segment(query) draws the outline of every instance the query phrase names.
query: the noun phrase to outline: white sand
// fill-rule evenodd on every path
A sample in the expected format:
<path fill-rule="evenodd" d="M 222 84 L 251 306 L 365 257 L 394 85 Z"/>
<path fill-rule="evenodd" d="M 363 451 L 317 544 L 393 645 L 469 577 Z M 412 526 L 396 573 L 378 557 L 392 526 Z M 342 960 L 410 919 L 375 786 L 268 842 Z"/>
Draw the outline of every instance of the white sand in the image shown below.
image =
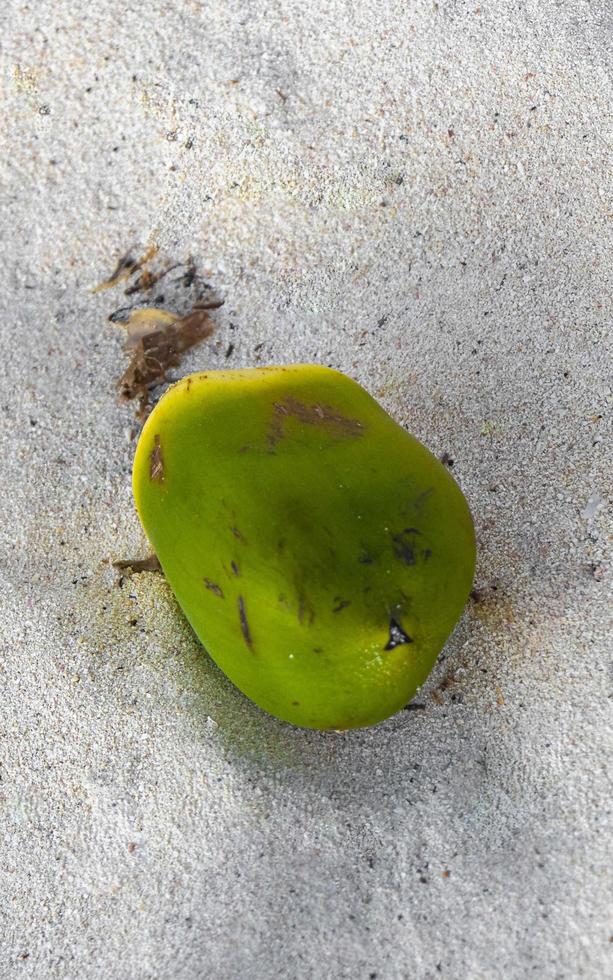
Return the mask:
<path fill-rule="evenodd" d="M 0 763 L 0 977 L 130 980 L 268 980 L 603 978 L 613 972 L 611 777 L 613 738 L 606 502 L 610 494 L 607 363 L 611 356 L 611 85 L 606 71 L 612 24 L 610 0 L 427 2 L 257 0 L 139 4 L 9 0 L 3 7 L 2 300 Z M 265 716 L 234 690 L 200 650 L 159 576 L 143 574 L 123 583 L 103 560 L 147 553 L 129 492 L 132 410 L 114 403 L 121 337 L 104 318 L 124 301 L 121 291 L 90 293 L 129 245 L 154 242 L 178 259 L 192 251 L 225 301 L 215 339 L 190 354 L 183 369 L 306 360 L 328 362 L 356 378 L 435 452 L 448 452 L 475 515 L 484 601 L 469 608 L 421 698 L 427 710 L 403 713 L 375 729 L 341 736 L 302 732 Z"/>

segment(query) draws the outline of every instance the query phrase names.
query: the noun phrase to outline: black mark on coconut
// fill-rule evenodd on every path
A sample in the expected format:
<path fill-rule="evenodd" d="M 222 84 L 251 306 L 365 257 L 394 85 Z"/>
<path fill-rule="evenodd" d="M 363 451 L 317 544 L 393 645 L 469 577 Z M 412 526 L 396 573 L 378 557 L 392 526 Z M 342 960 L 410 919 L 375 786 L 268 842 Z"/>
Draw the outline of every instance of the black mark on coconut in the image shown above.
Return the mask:
<path fill-rule="evenodd" d="M 205 577 L 203 581 L 204 581 L 205 587 L 219 597 L 224 598 L 224 594 L 222 588 L 217 584 L 208 578 Z"/>
<path fill-rule="evenodd" d="M 350 600 L 343 599 L 338 596 L 333 599 L 336 604 L 332 611 L 333 613 L 337 613 L 341 611 L 345 608 L 350 605 Z"/>
<path fill-rule="evenodd" d="M 358 562 L 360 563 L 369 565 L 374 563 L 375 559 L 371 554 L 365 551 L 359 555 Z"/>
<path fill-rule="evenodd" d="M 239 596 L 237 601 L 239 618 L 241 631 L 246 644 L 250 651 L 253 652 L 253 643 L 247 618 L 246 613 L 244 600 L 242 596 Z"/>
<path fill-rule="evenodd" d="M 393 547 L 395 556 L 405 564 L 409 566 L 416 564 L 416 537 L 422 534 L 417 528 L 409 527 L 399 533 L 392 536 Z"/>
<path fill-rule="evenodd" d="M 315 611 L 309 600 L 304 592 L 300 589 L 298 596 L 298 607 L 297 614 L 298 620 L 301 625 L 305 624 L 312 625 L 315 617 Z"/>
<path fill-rule="evenodd" d="M 400 624 L 393 618 L 391 618 L 389 628 L 389 639 L 384 648 L 386 650 L 391 650 L 400 645 L 412 643 L 413 641 L 411 637 L 405 632 Z"/>
<path fill-rule="evenodd" d="M 434 492 L 434 488 L 430 487 L 425 490 L 421 493 L 418 496 L 415 500 L 415 507 L 420 510 Z"/>

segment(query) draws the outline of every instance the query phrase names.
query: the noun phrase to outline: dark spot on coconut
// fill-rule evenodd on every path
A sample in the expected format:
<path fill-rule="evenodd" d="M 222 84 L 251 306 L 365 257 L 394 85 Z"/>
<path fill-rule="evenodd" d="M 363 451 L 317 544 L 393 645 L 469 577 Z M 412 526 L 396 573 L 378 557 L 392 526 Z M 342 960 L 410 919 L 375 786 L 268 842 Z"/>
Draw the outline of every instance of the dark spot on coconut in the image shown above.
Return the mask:
<path fill-rule="evenodd" d="M 416 497 L 414 504 L 416 509 L 421 509 L 431 496 L 434 492 L 434 488 L 430 487 L 425 490 Z"/>
<path fill-rule="evenodd" d="M 393 548 L 395 556 L 407 566 L 416 565 L 416 537 L 422 533 L 414 527 L 408 527 L 399 533 L 392 536 Z"/>
<path fill-rule="evenodd" d="M 237 602 L 240 626 L 243 637 L 247 646 L 252 653 L 253 651 L 253 643 L 247 618 L 246 613 L 244 600 L 242 596 L 239 596 Z"/>
<path fill-rule="evenodd" d="M 154 438 L 154 446 L 150 454 L 150 479 L 152 482 L 163 483 L 165 475 L 164 468 L 164 463 L 160 439 L 160 437 L 157 433 Z"/>
<path fill-rule="evenodd" d="M 302 590 L 298 597 L 298 609 L 297 613 L 298 619 L 301 625 L 306 621 L 310 626 L 313 622 L 315 617 L 315 611 Z"/>
<path fill-rule="evenodd" d="M 233 535 L 236 539 L 240 541 L 244 541 L 244 538 L 239 529 L 234 525 L 232 525 L 231 527 L 230 525 L 230 530 Z"/>
<path fill-rule="evenodd" d="M 389 626 L 389 639 L 384 648 L 386 650 L 391 650 L 400 645 L 412 643 L 413 641 L 411 637 L 405 632 L 400 624 L 393 618 L 391 618 Z"/>
<path fill-rule="evenodd" d="M 204 580 L 205 587 L 219 597 L 224 598 L 224 594 L 222 588 L 217 584 L 208 578 L 205 577 Z"/>
<path fill-rule="evenodd" d="M 349 418 L 328 405 L 320 404 L 306 404 L 292 397 L 287 397 L 282 401 L 273 403 L 273 413 L 269 429 L 268 438 L 269 448 L 272 449 L 284 437 L 285 420 L 290 417 L 308 425 L 319 426 L 340 437 L 356 437 L 362 435 L 364 430 L 364 424 L 356 419 Z"/>
<path fill-rule="evenodd" d="M 366 552 L 364 552 L 358 557 L 358 562 L 360 563 L 369 565 L 374 563 L 375 560 L 373 556 Z"/>
<path fill-rule="evenodd" d="M 337 596 L 333 599 L 336 604 L 332 611 L 333 613 L 337 613 L 341 611 L 345 608 L 350 605 L 350 600 L 343 599 Z"/>
<path fill-rule="evenodd" d="M 232 561 L 231 560 L 230 566 L 231 564 L 231 570 L 235 577 L 239 577 L 240 575 L 240 570 L 236 562 Z"/>

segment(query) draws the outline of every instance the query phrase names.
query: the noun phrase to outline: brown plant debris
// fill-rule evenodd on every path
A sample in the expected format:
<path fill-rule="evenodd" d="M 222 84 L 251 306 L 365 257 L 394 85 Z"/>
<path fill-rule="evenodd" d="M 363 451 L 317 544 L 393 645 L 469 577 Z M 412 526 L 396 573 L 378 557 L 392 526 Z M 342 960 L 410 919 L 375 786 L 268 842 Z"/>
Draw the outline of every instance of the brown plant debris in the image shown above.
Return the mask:
<path fill-rule="evenodd" d="M 162 568 L 156 554 L 152 554 L 145 559 L 119 560 L 113 562 L 113 567 L 122 570 L 126 570 L 138 573 L 143 572 L 161 572 Z"/>
<path fill-rule="evenodd" d="M 210 284 L 199 274 L 194 259 L 190 255 L 185 261 L 176 261 L 167 256 L 161 255 L 158 246 L 154 244 L 148 248 L 140 258 L 135 258 L 132 249 L 119 259 L 116 268 L 109 278 L 94 288 L 95 292 L 116 286 L 140 272 L 137 278 L 124 289 L 124 295 L 129 297 L 139 293 L 145 294 L 150 292 L 153 287 L 175 270 L 181 270 L 180 274 L 171 279 L 168 285 L 171 292 L 175 292 L 177 288 L 191 290 L 196 302 L 202 300 L 211 290 Z M 108 319 L 118 321 L 113 314 Z"/>
<path fill-rule="evenodd" d="M 120 258 L 114 271 L 108 278 L 94 287 L 93 292 L 96 293 L 115 286 L 120 283 L 130 278 L 131 276 L 144 267 L 154 258 L 158 251 L 158 245 L 151 245 L 140 258 L 135 258 L 131 250 L 129 251 Z"/>
<path fill-rule="evenodd" d="M 139 277 L 129 286 L 124 291 L 124 295 L 129 296 L 133 295 L 139 292 L 145 292 L 149 290 L 179 265 L 175 263 L 167 266 L 154 272 L 144 267 Z"/>
<path fill-rule="evenodd" d="M 214 327 L 208 311 L 220 307 L 221 301 L 197 303 L 185 316 L 178 317 L 169 311 L 159 308 L 136 309 L 130 312 L 125 325 L 128 335 L 123 349 L 131 354 L 131 359 L 118 384 L 120 402 L 126 402 L 139 397 L 140 402 L 139 417 L 146 417 L 149 401 L 149 393 L 152 388 L 163 383 L 169 368 L 178 366 L 184 353 L 212 334 Z"/>
<path fill-rule="evenodd" d="M 120 401 L 139 400 L 138 418 L 143 421 L 148 415 L 150 390 L 165 381 L 168 369 L 179 365 L 183 354 L 214 332 L 209 311 L 219 307 L 224 303 L 211 297 L 211 287 L 198 272 L 193 257 L 179 262 L 160 255 L 158 246 L 154 244 L 149 247 L 140 258 L 136 258 L 133 249 L 120 258 L 113 273 L 95 288 L 94 292 L 110 288 L 135 277 L 123 292 L 129 298 L 141 293 L 135 304 L 121 307 L 110 314 L 109 321 L 123 325 L 127 334 L 124 349 L 130 356 L 130 362 L 118 383 Z M 153 287 L 166 277 L 163 294 L 157 293 L 153 299 Z M 156 305 L 148 305 L 147 297 L 151 297 Z M 161 308 L 161 303 L 168 303 L 171 309 Z M 180 270 L 174 277 L 168 275 L 174 270 Z"/>

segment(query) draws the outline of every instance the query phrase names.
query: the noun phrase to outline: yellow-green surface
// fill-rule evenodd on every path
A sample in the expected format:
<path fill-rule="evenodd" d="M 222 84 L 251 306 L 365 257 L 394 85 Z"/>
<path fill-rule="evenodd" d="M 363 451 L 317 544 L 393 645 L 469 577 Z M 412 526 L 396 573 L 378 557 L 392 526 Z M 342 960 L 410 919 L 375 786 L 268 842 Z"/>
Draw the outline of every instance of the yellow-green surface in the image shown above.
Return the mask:
<path fill-rule="evenodd" d="M 141 521 L 178 601 L 209 654 L 236 685 L 266 711 L 301 726 L 340 729 L 376 724 L 405 705 L 424 681 L 461 612 L 472 584 L 475 550 L 472 522 L 464 496 L 445 468 L 425 447 L 393 421 L 360 385 L 338 372 L 314 364 L 214 372 L 191 375 L 173 386 L 154 409 L 143 430 L 134 461 L 134 494 Z"/>

